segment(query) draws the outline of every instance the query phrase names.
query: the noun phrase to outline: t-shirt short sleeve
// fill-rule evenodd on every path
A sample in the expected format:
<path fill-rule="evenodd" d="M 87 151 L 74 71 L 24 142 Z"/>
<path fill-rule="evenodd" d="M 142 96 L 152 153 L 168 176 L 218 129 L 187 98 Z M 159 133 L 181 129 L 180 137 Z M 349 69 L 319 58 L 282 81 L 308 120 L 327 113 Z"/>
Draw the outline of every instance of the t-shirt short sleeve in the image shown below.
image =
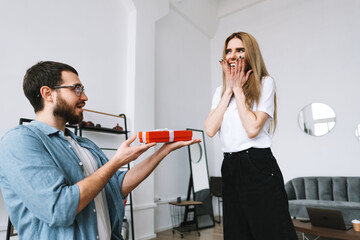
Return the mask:
<path fill-rule="evenodd" d="M 219 103 L 221 99 L 222 87 L 223 86 L 219 86 L 216 90 L 213 96 L 211 108 L 211 110 L 215 109 Z"/>
<path fill-rule="evenodd" d="M 274 100 L 275 88 L 275 84 L 272 78 L 268 76 L 262 79 L 262 88 L 260 97 L 259 102 L 260 103 L 256 106 L 255 111 L 261 111 L 266 113 L 272 118 L 273 118 L 274 112 Z"/>

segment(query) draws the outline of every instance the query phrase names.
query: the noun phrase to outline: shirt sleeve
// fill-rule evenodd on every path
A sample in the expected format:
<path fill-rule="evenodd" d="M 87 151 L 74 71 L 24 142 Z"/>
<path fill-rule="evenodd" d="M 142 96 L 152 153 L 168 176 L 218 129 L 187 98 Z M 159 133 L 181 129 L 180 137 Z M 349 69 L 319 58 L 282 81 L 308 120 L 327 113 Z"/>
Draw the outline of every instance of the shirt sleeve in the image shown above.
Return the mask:
<path fill-rule="evenodd" d="M 222 87 L 223 86 L 221 86 L 217 88 L 213 96 L 211 108 L 211 110 L 215 109 L 219 103 L 221 99 Z"/>
<path fill-rule="evenodd" d="M 52 157 L 45 147 L 41 140 L 30 130 L 24 127 L 12 130 L 5 135 L 0 143 L 0 172 L 1 178 L 6 180 L 1 183 L 6 190 L 3 194 L 8 203 L 15 207 L 26 208 L 36 217 L 52 226 L 68 226 L 74 223 L 78 206 L 80 193 L 77 185 L 69 183 L 65 178 L 64 174 L 58 166 L 52 161 Z M 13 209 L 13 211 L 25 211 L 25 209 Z"/>
<path fill-rule="evenodd" d="M 261 111 L 266 113 L 272 118 L 273 118 L 274 112 L 274 101 L 275 89 L 275 85 L 273 80 L 271 77 L 267 76 L 262 80 L 261 93 L 259 103 L 256 108 L 256 111 Z"/>
<path fill-rule="evenodd" d="M 127 198 L 128 195 L 124 196 L 123 196 L 121 192 L 122 186 L 123 181 L 125 176 L 127 172 L 127 170 L 125 171 L 120 171 L 120 170 L 116 172 L 116 175 L 118 182 L 120 186 L 120 195 L 121 195 L 123 200 Z"/>

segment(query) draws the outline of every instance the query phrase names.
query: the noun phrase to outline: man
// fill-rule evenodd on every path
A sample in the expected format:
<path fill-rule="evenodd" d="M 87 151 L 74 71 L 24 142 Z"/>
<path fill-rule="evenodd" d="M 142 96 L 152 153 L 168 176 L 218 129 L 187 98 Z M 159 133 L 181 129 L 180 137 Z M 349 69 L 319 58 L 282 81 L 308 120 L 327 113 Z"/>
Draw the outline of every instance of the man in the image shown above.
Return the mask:
<path fill-rule="evenodd" d="M 136 138 L 136 134 L 123 142 L 112 158 L 108 160 L 99 147 L 89 140 L 85 138 L 75 136 L 71 131 L 65 128 L 66 123 L 75 124 L 81 122 L 83 118 L 83 108 L 88 99 L 85 93 L 77 72 L 73 67 L 62 63 L 46 61 L 38 63 L 29 69 L 24 77 L 23 88 L 26 96 L 32 105 L 36 114 L 36 120 L 27 125 L 18 126 L 6 133 L 0 143 L 0 181 L 2 193 L 12 222 L 18 232 L 20 239 L 69 240 L 73 239 L 82 240 L 99 239 L 103 240 L 116 239 L 122 239 L 121 232 L 122 220 L 124 216 L 124 210 L 123 199 L 150 174 L 165 156 L 174 150 L 200 141 L 199 139 L 165 144 L 157 151 L 149 157 L 125 173 L 117 169 L 138 158 L 142 153 L 155 145 L 154 143 L 135 146 L 129 146 Z"/>

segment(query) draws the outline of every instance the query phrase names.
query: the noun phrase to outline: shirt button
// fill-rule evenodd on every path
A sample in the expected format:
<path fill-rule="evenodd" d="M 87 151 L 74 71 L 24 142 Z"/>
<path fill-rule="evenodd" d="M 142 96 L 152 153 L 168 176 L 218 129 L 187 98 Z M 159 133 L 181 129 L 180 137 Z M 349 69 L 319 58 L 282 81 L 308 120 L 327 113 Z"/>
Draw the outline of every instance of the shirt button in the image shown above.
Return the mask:
<path fill-rule="evenodd" d="M 96 238 L 99 239 L 99 236 L 97 234 Z"/>
<path fill-rule="evenodd" d="M 96 211 L 95 207 L 93 210 L 94 214 Z"/>
<path fill-rule="evenodd" d="M 81 162 L 79 162 L 79 165 L 82 166 L 84 164 Z"/>
<path fill-rule="evenodd" d="M 67 146 L 70 148 L 73 146 L 69 145 Z"/>

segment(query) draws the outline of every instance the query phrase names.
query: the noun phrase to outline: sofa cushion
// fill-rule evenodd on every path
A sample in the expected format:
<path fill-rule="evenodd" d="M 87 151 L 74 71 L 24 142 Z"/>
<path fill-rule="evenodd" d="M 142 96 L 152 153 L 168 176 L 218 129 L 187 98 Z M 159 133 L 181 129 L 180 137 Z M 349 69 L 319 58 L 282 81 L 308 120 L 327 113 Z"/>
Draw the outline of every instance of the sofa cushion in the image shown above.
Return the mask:
<path fill-rule="evenodd" d="M 360 202 L 360 184 L 359 177 L 349 177 L 347 178 L 348 186 L 348 200 L 352 202 Z"/>
<path fill-rule="evenodd" d="M 319 199 L 319 190 L 317 178 L 311 177 L 307 178 L 304 178 L 305 195 L 305 199 L 315 199 L 315 200 Z"/>
<path fill-rule="evenodd" d="M 346 178 L 344 177 L 333 177 L 333 191 L 334 201 L 348 201 L 347 186 Z"/>
<path fill-rule="evenodd" d="M 360 218 L 360 203 L 358 202 L 337 201 L 319 200 L 311 200 L 301 199 L 299 200 L 289 200 L 289 211 L 291 216 L 299 218 L 309 218 L 307 212 L 306 207 L 323 208 L 330 209 L 334 209 L 342 211 L 345 222 L 349 223 L 351 220 Z"/>
<path fill-rule="evenodd" d="M 319 193 L 318 199 L 321 200 L 333 200 L 333 195 L 332 182 L 332 178 L 330 177 L 322 177 L 317 179 L 318 183 L 318 195 Z"/>

